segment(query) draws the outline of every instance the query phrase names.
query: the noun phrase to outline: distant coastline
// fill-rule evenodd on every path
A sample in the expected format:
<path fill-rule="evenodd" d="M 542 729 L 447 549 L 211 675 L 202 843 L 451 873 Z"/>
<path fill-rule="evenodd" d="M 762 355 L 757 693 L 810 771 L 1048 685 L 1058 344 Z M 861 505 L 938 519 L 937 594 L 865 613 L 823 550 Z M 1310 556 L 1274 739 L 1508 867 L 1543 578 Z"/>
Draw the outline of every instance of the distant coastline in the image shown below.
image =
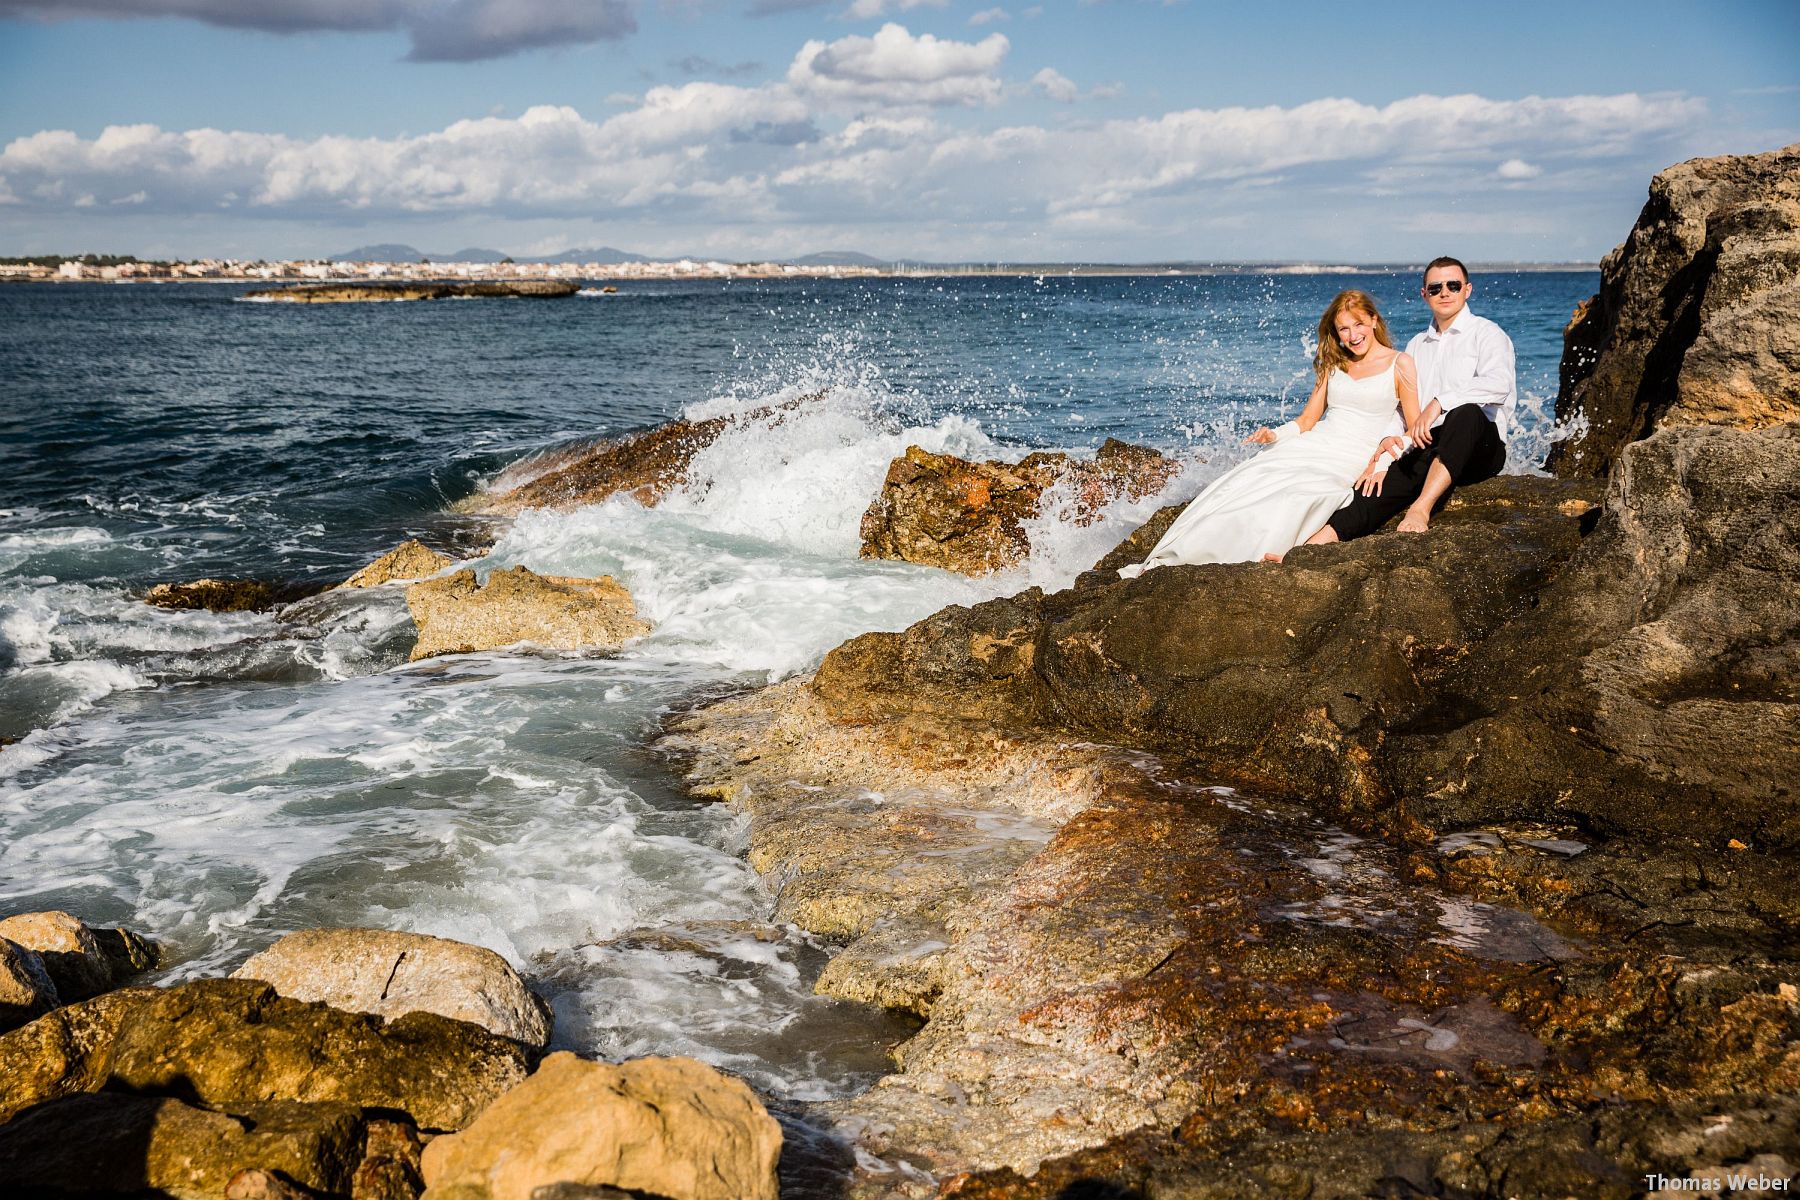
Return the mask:
<path fill-rule="evenodd" d="M 57 256 L 0 259 L 0 282 L 68 283 L 73 282 L 343 282 L 438 283 L 550 280 L 827 279 L 896 277 L 1039 276 L 1121 277 L 1132 276 L 1300 276 L 1350 274 L 1392 275 L 1416 272 L 1421 263 L 1338 264 L 1294 261 L 1101 263 L 1047 262 L 964 262 L 730 261 L 686 258 L 669 260 L 500 262 L 205 259 L 177 262 L 85 255 L 52 262 Z M 1501 273 L 1594 271 L 1599 264 L 1583 262 L 1499 262 L 1472 264 L 1476 272 Z"/>

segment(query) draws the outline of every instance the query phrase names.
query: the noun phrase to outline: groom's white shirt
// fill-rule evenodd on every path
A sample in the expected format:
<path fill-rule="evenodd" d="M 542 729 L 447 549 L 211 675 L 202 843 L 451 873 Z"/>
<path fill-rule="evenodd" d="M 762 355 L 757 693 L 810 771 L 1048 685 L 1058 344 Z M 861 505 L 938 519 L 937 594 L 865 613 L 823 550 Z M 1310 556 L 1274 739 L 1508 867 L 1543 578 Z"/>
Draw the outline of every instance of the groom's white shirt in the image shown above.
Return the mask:
<path fill-rule="evenodd" d="M 1418 372 L 1420 405 L 1427 405 L 1436 398 L 1442 411 L 1434 427 L 1455 407 L 1476 403 L 1494 423 L 1503 441 L 1509 438 L 1517 402 L 1514 346 L 1500 326 L 1464 308 L 1445 331 L 1439 332 L 1434 324 L 1412 338 L 1406 350 L 1414 358 Z"/>
<path fill-rule="evenodd" d="M 1517 405 L 1515 355 L 1512 341 L 1497 324 L 1473 313 L 1465 306 L 1448 328 L 1440 332 L 1433 323 L 1410 340 L 1406 350 L 1414 359 L 1418 376 L 1418 397 L 1422 408 L 1436 398 L 1442 410 L 1431 427 L 1436 428 L 1453 408 L 1475 403 L 1496 426 L 1502 440 L 1509 440 Z M 1405 434 L 1404 422 L 1397 414 L 1387 436 L 1400 436 L 1410 450 L 1413 443 Z"/>

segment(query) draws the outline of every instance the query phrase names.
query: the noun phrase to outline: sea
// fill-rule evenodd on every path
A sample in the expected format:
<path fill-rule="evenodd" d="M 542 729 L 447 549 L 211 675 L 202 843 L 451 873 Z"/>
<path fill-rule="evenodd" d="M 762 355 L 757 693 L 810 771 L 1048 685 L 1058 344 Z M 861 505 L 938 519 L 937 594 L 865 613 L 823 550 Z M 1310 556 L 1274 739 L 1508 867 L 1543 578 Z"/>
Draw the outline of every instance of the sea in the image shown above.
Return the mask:
<path fill-rule="evenodd" d="M 887 1070 L 886 1049 L 909 1031 L 896 1017 L 811 994 L 831 947 L 772 920 L 773 894 L 744 862 L 745 819 L 687 794 L 653 743 L 667 716 L 713 697 L 805 673 L 843 639 L 1034 585 L 1061 588 L 1163 504 L 1186 498 L 1245 454 L 1244 435 L 1297 414 L 1308 395 L 1318 315 L 1341 288 L 1374 294 L 1401 344 L 1427 320 L 1412 273 L 1331 272 L 1263 275 L 1025 276 L 671 282 L 595 281 L 572 299 L 297 305 L 246 301 L 247 284 L 0 285 L 0 915 L 53 908 L 150 934 L 167 947 L 163 981 L 224 973 L 289 930 L 335 924 L 419 931 L 490 946 L 523 970 L 554 1004 L 557 1046 L 601 1057 L 690 1054 L 742 1076 L 778 1104 L 852 1096 Z M 610 657 L 508 651 L 406 663 L 412 629 L 399 588 L 335 594 L 285 613 L 169 612 L 140 602 L 151 584 L 207 577 L 333 583 L 410 536 L 496 566 L 621 580 L 655 631 Z M 892 459 L 912 445 L 974 458 L 1015 459 L 1040 448 L 1089 454 L 1109 437 L 1156 446 L 1187 464 L 1165 492 L 1077 525 L 1054 491 L 1033 526 L 1030 561 L 983 580 L 858 556 L 859 522 Z M 498 528 L 463 514 L 471 496 L 525 479 L 568 448 L 672 419 L 738 415 L 696 459 L 686 485 L 652 509 L 623 496 L 570 512 L 530 512 Z M 1599 284 L 1594 270 L 1478 275 L 1472 308 L 1504 326 L 1517 346 L 1521 420 L 1509 468 L 1536 471 L 1558 432 L 1552 415 L 1562 326 Z"/>

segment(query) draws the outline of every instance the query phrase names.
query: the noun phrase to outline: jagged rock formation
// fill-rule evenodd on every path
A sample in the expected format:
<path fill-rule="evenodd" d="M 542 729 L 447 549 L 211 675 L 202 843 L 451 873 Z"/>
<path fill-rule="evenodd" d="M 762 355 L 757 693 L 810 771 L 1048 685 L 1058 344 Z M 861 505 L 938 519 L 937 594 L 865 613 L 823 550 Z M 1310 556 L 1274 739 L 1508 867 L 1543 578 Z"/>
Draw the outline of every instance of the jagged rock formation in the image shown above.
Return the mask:
<path fill-rule="evenodd" d="M 471 569 L 408 586 L 407 603 L 420 632 L 410 658 L 415 661 L 436 655 L 478 652 L 526 642 L 551 650 L 608 649 L 650 631 L 649 624 L 637 618 L 629 592 L 609 576 L 594 579 L 541 576 L 522 566 L 492 572 L 482 586 Z"/>
<path fill-rule="evenodd" d="M 1025 523 L 1038 516 L 1046 492 L 1060 484 L 1070 487 L 1077 521 L 1090 522 L 1105 505 L 1122 496 L 1133 501 L 1162 490 L 1180 465 L 1154 450 L 1108 439 L 1090 462 L 1059 453 L 1033 453 L 1017 463 L 974 462 L 912 446 L 890 465 L 881 492 L 861 519 L 862 557 L 901 560 L 976 575 L 1015 566 L 1031 553 Z"/>
<path fill-rule="evenodd" d="M 720 417 L 697 422 L 678 420 L 570 452 L 538 477 L 498 495 L 475 498 L 467 507 L 480 512 L 512 517 L 529 508 L 564 509 L 597 503 L 619 493 L 627 494 L 646 506 L 654 506 L 665 493 L 683 483 L 692 456 L 711 442 L 728 425 L 728 418 Z"/>
<path fill-rule="evenodd" d="M 65 911 L 25 913 L 0 920 L 0 938 L 38 954 L 62 1004 L 93 997 L 156 965 L 158 951 L 155 943 L 123 928 L 93 928 Z"/>
<path fill-rule="evenodd" d="M 222 612 L 257 611 L 274 608 L 305 596 L 315 589 L 248 579 L 209 579 L 184 582 L 167 582 L 154 585 L 143 596 L 144 603 L 156 607 L 180 610 L 206 610 Z"/>
<path fill-rule="evenodd" d="M 394 1019 L 416 1010 L 468 1022 L 537 1050 L 549 1041 L 550 1024 L 545 1007 L 503 957 L 482 947 L 425 935 L 373 929 L 313 929 L 290 934 L 259 953 L 233 973 L 233 978 L 264 981 L 285 997 Z"/>
<path fill-rule="evenodd" d="M 1583 418 L 1586 428 L 1553 449 L 1548 466 L 1560 475 L 1604 477 L 1625 445 L 1662 428 L 1700 424 L 1756 428 L 1800 419 L 1800 144 L 1766 154 L 1696 159 L 1668 168 L 1653 179 L 1648 200 L 1627 240 L 1603 260 L 1601 292 L 1577 311 L 1567 330 L 1556 414 L 1560 422 Z"/>

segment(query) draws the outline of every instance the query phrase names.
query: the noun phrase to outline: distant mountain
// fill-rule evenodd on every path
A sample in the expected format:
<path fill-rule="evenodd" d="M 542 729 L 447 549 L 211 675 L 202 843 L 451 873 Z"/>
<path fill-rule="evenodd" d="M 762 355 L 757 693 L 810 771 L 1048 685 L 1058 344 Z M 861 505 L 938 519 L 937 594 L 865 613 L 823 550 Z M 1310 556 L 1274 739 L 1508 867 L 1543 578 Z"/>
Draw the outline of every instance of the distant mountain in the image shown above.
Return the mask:
<path fill-rule="evenodd" d="M 597 263 L 602 264 L 637 263 L 656 261 L 646 256 L 624 251 L 612 247 L 582 248 L 568 250 L 554 256 L 533 257 L 519 260 L 552 264 L 566 263 L 571 264 Z"/>
<path fill-rule="evenodd" d="M 890 265 L 892 260 L 878 258 L 855 251 L 825 251 L 812 253 L 801 257 L 785 260 L 794 265 L 807 266 L 835 266 L 882 267 Z"/>
<path fill-rule="evenodd" d="M 446 255 L 427 255 L 434 262 L 458 262 L 491 264 L 498 263 L 511 257 L 502 251 L 483 248 L 465 248 Z"/>
<path fill-rule="evenodd" d="M 331 261 L 350 262 L 419 262 L 428 257 L 412 246 L 403 244 L 373 244 L 329 256 Z"/>

